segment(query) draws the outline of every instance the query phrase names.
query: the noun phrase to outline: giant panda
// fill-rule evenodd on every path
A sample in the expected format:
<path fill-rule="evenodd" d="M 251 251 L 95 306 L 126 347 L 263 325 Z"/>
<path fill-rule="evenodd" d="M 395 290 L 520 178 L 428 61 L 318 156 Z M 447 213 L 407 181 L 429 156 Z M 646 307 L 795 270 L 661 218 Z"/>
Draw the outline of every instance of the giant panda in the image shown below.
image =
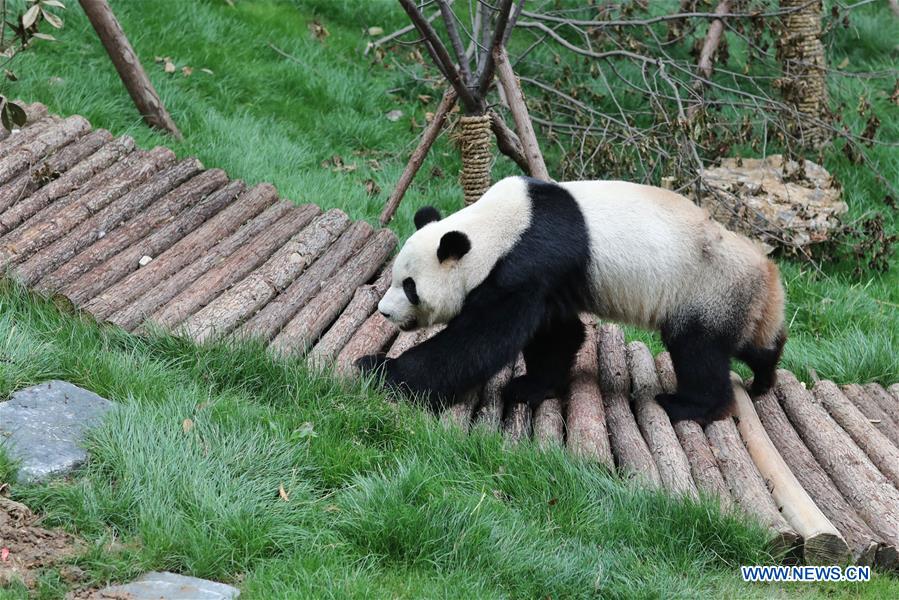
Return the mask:
<path fill-rule="evenodd" d="M 620 181 L 583 181 L 554 183 L 512 176 L 495 184 L 475 203 L 443 219 L 434 207 L 421 208 L 415 215 L 416 232 L 404 243 L 393 264 L 391 286 L 377 306 L 382 315 L 405 330 L 446 323 L 441 332 L 393 359 L 381 354 L 362 357 L 357 363 L 363 372 L 379 372 L 388 385 L 429 402 L 435 409 L 483 383 L 523 352 L 527 374 L 513 379 L 505 391 L 506 402 L 526 402 L 535 407 L 550 395 L 564 393 L 574 358 L 586 335 L 579 313 L 657 330 L 670 353 L 678 383 L 677 392 L 656 397 L 673 421 L 692 419 L 704 423 L 726 416 L 734 399 L 729 374 L 732 356 L 744 361 L 754 373 L 751 395 L 764 394 L 774 383 L 776 366 L 785 343 L 784 294 L 778 269 L 753 242 L 723 227 L 687 198 L 666 189 Z"/>

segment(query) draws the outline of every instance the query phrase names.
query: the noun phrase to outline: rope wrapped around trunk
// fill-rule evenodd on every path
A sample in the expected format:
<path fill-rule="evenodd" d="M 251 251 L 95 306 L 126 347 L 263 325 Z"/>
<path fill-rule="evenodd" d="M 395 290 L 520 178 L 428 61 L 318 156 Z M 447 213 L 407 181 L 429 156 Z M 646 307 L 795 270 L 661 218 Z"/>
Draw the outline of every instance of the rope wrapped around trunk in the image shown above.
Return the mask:
<path fill-rule="evenodd" d="M 463 191 L 466 206 L 471 204 L 480 198 L 491 185 L 490 171 L 492 166 L 493 158 L 491 146 L 491 119 L 489 115 L 482 115 L 470 116 L 466 115 L 460 117 L 457 129 L 458 140 L 462 162 L 462 168 L 460 174 L 460 181 Z"/>

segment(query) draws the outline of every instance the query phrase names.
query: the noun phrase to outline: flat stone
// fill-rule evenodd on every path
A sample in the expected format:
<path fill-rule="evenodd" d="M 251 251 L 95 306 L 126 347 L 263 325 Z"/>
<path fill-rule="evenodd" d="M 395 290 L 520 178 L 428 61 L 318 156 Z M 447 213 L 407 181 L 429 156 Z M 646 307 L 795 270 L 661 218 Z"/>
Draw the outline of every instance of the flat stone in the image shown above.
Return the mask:
<path fill-rule="evenodd" d="M 8 401 L 0 402 L 0 443 L 10 457 L 19 463 L 18 478 L 19 483 L 32 483 L 68 474 L 86 461 L 87 457 L 83 444 L 86 432 L 100 424 L 104 416 L 115 404 L 94 393 L 66 382 L 54 380 L 15 392 Z"/>
<path fill-rule="evenodd" d="M 238 597 L 240 592 L 237 588 L 221 583 L 168 572 L 150 572 L 131 583 L 119 586 L 111 586 L 99 591 L 93 597 L 97 599 L 160 600 L 230 600 Z"/>

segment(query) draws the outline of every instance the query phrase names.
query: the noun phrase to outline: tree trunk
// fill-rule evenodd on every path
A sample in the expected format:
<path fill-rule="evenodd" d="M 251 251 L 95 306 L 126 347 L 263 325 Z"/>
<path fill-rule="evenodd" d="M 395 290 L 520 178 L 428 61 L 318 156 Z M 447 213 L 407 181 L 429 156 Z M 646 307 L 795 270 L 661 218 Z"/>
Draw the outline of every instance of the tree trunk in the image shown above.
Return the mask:
<path fill-rule="evenodd" d="M 824 47 L 821 40 L 822 28 L 822 2 L 818 0 L 780 0 L 781 9 L 789 12 L 783 16 L 783 27 L 778 45 L 778 53 L 782 68 L 781 91 L 785 101 L 798 113 L 793 119 L 793 134 L 804 147 L 818 148 L 828 140 L 829 134 L 822 122 L 828 111 L 828 98 L 826 76 L 826 60 Z"/>
<path fill-rule="evenodd" d="M 113 63 L 123 83 L 142 116 L 148 125 L 170 132 L 177 139 L 182 139 L 182 135 L 163 105 L 153 85 L 146 74 L 138 58 L 106 0 L 79 0 L 84 11 L 98 35 Z"/>

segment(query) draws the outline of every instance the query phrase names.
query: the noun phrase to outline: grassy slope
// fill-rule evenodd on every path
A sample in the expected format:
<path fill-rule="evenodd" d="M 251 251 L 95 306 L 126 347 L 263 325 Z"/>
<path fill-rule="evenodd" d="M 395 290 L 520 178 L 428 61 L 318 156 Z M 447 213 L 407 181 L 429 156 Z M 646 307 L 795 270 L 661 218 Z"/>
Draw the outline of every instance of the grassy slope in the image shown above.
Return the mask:
<path fill-rule="evenodd" d="M 76 482 L 16 491 L 49 516 L 48 523 L 70 526 L 97 546 L 81 564 L 95 580 L 121 579 L 146 568 L 167 568 L 240 582 L 248 597 L 273 597 L 294 589 L 300 595 L 508 596 L 580 596 L 599 588 L 607 596 L 736 595 L 735 565 L 768 560 L 759 552 L 760 532 L 699 506 L 683 506 L 659 496 L 628 489 L 595 468 L 527 447 L 501 454 L 496 436 L 463 437 L 443 430 L 405 406 L 386 405 L 378 394 L 308 374 L 299 363 L 274 364 L 255 348 L 196 348 L 165 337 L 141 340 L 86 324 L 16 290 L 0 290 L 0 395 L 48 377 L 62 377 L 123 402 L 123 410 L 95 437 L 93 462 Z M 433 92 L 408 83 L 407 75 L 360 59 L 361 28 L 377 24 L 389 31 L 405 21 L 392 2 L 239 2 L 236 8 L 211 0 L 200 2 L 116 2 L 114 7 L 187 140 L 174 148 L 251 182 L 272 181 L 290 199 L 342 207 L 356 217 L 375 218 L 386 193 L 370 199 L 362 182 L 371 177 L 386 192 L 395 181 L 414 142 L 409 116 L 421 123 L 428 109 L 416 96 Z M 895 363 L 899 318 L 884 302 L 899 303 L 899 295 L 884 278 L 853 285 L 842 273 L 819 279 L 790 264 L 784 266 L 795 316 L 786 363 L 797 372 L 810 363 L 825 377 L 899 379 Z M 97 126 L 132 135 L 144 146 L 171 142 L 141 126 L 108 61 L 79 11 L 70 9 L 61 43 L 43 46 L 20 63 L 17 95 L 46 102 L 54 112 L 84 114 Z M 444 136 L 396 219 L 398 234 L 407 234 L 412 211 L 426 201 L 450 210 L 457 206 L 455 151 Z M 815 587 L 813 591 L 899 595 L 894 580 L 882 578 L 868 586 Z M 194 68 L 193 76 L 167 75 L 150 61 L 157 54 Z M 314 14 L 331 32 L 322 44 L 308 35 L 307 24 Z M 319 165 L 336 154 L 358 170 L 334 173 Z M 48 572 L 43 587 L 50 598 L 65 587 Z M 301 60 L 302 66 L 277 56 L 268 41 Z M 881 39 L 871 18 L 859 37 Z M 407 115 L 394 124 L 383 116 L 398 107 Z M 862 196 L 871 190 L 864 181 L 847 193 Z M 277 500 L 280 483 L 290 492 L 290 503 Z M 114 536 L 125 549 L 111 553 L 106 544 Z M 196 425 L 185 435 L 181 422 L 189 416 Z M 493 175 L 514 171 L 502 160 Z M 304 434 L 307 421 L 316 435 Z"/>

